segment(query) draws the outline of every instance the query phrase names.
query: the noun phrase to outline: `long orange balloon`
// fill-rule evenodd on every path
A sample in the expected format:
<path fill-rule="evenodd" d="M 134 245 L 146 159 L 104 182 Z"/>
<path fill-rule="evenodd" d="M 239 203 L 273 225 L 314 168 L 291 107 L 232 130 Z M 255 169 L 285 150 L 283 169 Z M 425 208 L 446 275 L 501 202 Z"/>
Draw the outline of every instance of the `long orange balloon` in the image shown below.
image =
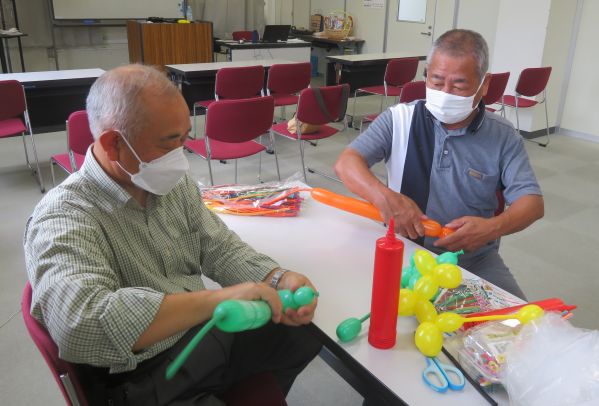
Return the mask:
<path fill-rule="evenodd" d="M 383 221 L 380 211 L 373 205 L 365 201 L 342 195 L 320 188 L 311 188 L 311 194 L 314 199 L 320 202 L 339 209 L 378 221 Z M 454 231 L 446 227 L 442 227 L 439 223 L 433 220 L 428 219 L 422 221 L 425 231 L 425 236 L 432 237 L 447 236 Z"/>

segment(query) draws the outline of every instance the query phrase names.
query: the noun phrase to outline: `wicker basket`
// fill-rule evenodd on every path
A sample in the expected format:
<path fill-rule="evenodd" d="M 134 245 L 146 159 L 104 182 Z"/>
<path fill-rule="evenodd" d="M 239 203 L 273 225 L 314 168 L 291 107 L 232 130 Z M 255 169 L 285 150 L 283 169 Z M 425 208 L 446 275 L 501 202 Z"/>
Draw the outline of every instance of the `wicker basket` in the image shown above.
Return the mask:
<path fill-rule="evenodd" d="M 351 33 L 353 29 L 354 22 L 353 17 L 349 14 L 345 12 L 341 11 L 336 11 L 331 13 L 324 18 L 324 29 L 326 37 L 330 39 L 337 40 L 342 40 L 348 37 Z"/>

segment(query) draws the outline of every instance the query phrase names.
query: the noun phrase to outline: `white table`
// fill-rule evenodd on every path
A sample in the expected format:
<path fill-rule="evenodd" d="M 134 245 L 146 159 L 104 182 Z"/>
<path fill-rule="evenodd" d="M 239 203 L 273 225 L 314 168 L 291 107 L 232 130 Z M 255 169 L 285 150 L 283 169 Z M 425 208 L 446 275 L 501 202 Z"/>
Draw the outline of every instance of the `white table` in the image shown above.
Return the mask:
<path fill-rule="evenodd" d="M 292 40 L 287 42 L 269 43 L 255 43 L 249 42 L 239 43 L 238 41 L 220 40 L 215 42 L 222 47 L 227 49 L 227 56 L 230 61 L 250 61 L 266 59 L 286 59 L 298 62 L 310 62 L 311 44 L 312 43 L 300 40 Z"/>
<path fill-rule="evenodd" d="M 64 130 L 66 120 L 72 112 L 85 109 L 85 102 L 89 89 L 95 80 L 106 71 L 96 68 L 94 69 L 86 69 L 13 73 L 0 75 L 0 80 L 17 80 L 24 86 L 30 118 L 34 132 L 42 132 Z"/>
<path fill-rule="evenodd" d="M 416 349 L 412 338 L 418 322 L 413 318 L 401 317 L 398 323 L 397 345 L 389 350 L 378 350 L 367 343 L 368 322 L 365 322 L 359 338 L 349 343 L 340 343 L 336 337 L 335 329 L 342 320 L 351 317 L 360 317 L 369 312 L 370 307 L 375 240 L 385 234 L 385 229 L 378 223 L 322 204 L 311 199 L 308 194 L 301 193 L 306 196 L 299 217 L 289 218 L 246 217 L 221 214 L 221 219 L 243 239 L 257 250 L 271 256 L 284 267 L 303 273 L 309 277 L 320 292 L 319 303 L 314 320 L 315 327 L 323 333 L 323 344 L 336 354 L 345 366 L 357 373 L 358 380 L 369 380 L 375 384 L 369 389 L 388 399 L 393 399 L 390 404 L 431 405 L 456 406 L 489 404 L 468 382 L 463 391 L 440 394 L 427 387 L 423 382 L 421 374 L 426 364 L 424 356 Z M 418 246 L 405 239 L 404 264 Z M 507 404 L 505 393 L 495 394 L 500 404 Z M 462 271 L 465 278 L 477 278 L 470 273 Z M 440 357 L 446 364 L 451 362 L 441 353 Z"/>

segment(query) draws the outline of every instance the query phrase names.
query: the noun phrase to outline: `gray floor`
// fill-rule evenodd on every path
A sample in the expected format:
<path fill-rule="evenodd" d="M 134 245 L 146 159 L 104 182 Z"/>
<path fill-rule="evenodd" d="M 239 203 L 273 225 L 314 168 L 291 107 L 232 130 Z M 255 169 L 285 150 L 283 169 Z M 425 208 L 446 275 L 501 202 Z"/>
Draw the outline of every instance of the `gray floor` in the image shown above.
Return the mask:
<path fill-rule="evenodd" d="M 545 195 L 546 217 L 522 233 L 502 238 L 501 252 L 530 300 L 557 297 L 580 306 L 571 322 L 578 326 L 595 329 L 599 328 L 594 297 L 599 289 L 599 280 L 596 276 L 599 215 L 599 145 L 564 136 L 556 135 L 547 149 L 530 143 L 526 145 Z M 0 405 L 27 405 L 42 404 L 47 406 L 64 404 L 58 389 L 24 327 L 20 313 L 20 296 L 26 279 L 21 242 L 24 225 L 33 208 L 42 196 L 33 178 L 25 167 L 21 139 L 1 140 L 0 159 L 0 336 Z M 299 378 L 288 399 L 290 405 L 361 405 L 362 398 L 320 360 L 316 359 Z M 339 153 L 357 133 L 354 129 L 346 131 L 322 142 L 316 147 L 306 147 L 309 166 L 331 173 L 331 167 Z M 65 133 L 39 134 L 37 141 L 45 178 L 50 186 L 49 156 L 65 150 Z M 295 142 L 277 139 L 282 175 L 286 178 L 298 173 L 300 167 L 298 146 Z M 239 183 L 256 183 L 257 159 L 249 158 L 239 162 Z M 200 157 L 190 156 L 192 176 L 201 181 L 208 182 L 207 164 Z M 233 182 L 233 164 L 214 163 L 217 184 Z M 342 185 L 309 173 L 308 184 L 344 192 Z M 274 161 L 272 155 L 265 155 L 263 161 L 263 180 L 275 180 Z M 379 105 L 376 99 L 360 99 L 359 111 L 375 111 Z"/>

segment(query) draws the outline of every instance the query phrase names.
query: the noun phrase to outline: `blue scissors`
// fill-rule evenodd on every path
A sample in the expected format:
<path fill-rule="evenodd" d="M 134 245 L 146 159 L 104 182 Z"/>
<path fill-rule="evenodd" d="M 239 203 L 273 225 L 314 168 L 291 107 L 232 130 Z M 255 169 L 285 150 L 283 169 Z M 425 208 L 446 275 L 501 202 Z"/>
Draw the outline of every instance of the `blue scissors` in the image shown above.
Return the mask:
<path fill-rule="evenodd" d="M 455 391 L 463 389 L 465 385 L 465 378 L 461 371 L 455 367 L 441 363 L 436 357 L 426 357 L 427 365 L 422 374 L 424 382 L 435 391 L 443 393 L 450 389 Z"/>

